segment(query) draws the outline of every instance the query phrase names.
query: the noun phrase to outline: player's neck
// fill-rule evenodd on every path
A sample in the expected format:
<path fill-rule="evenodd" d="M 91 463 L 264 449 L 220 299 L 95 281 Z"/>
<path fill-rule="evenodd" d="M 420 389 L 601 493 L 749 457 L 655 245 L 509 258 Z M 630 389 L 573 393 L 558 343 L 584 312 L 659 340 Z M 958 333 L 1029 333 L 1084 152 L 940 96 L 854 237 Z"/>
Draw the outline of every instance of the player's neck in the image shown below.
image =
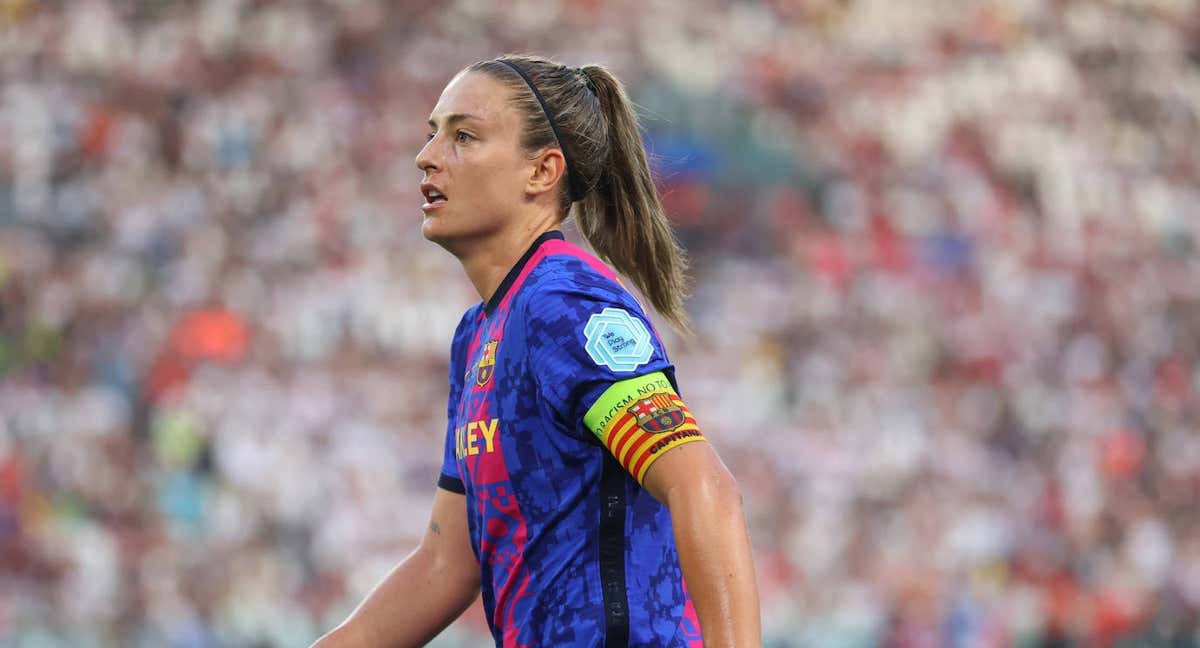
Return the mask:
<path fill-rule="evenodd" d="M 487 304 L 513 267 L 540 236 L 550 230 L 557 229 L 557 224 L 548 223 L 532 227 L 524 227 L 498 233 L 484 244 L 477 246 L 469 252 L 458 257 L 467 275 L 483 302 Z"/>

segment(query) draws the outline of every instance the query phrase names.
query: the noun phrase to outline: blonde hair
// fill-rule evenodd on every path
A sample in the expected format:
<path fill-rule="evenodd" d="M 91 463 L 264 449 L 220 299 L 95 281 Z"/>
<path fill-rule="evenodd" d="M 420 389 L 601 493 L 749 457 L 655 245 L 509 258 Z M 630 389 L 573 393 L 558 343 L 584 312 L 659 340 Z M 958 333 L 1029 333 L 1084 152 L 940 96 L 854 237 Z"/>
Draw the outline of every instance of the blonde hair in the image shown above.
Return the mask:
<path fill-rule="evenodd" d="M 568 175 L 561 184 L 561 211 L 564 218 L 573 214 L 580 231 L 599 257 L 627 277 L 663 316 L 680 332 L 689 331 L 689 320 L 683 304 L 688 293 L 686 256 L 676 239 L 653 182 L 641 137 L 638 119 L 622 83 L 600 64 L 572 68 L 542 57 L 523 55 L 507 55 L 468 66 L 467 71 L 485 73 L 513 89 L 513 104 L 523 116 L 524 130 L 521 143 L 530 152 L 547 147 L 560 146 L 569 162 Z M 533 88 L 541 95 L 545 108 L 535 95 Z"/>

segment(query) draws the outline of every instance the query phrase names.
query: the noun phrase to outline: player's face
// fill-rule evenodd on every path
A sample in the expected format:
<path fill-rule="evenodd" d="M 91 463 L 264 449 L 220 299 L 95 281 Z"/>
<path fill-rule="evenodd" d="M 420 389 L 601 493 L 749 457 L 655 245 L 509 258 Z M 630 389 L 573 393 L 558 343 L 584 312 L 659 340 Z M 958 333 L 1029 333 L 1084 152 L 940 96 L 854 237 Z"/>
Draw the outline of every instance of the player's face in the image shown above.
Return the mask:
<path fill-rule="evenodd" d="M 425 237 L 454 251 L 461 243 L 484 239 L 501 230 L 515 217 L 526 198 L 524 191 L 531 165 L 519 145 L 521 122 L 519 114 L 510 105 L 510 90 L 490 76 L 480 73 L 460 73 L 445 88 L 429 119 L 429 139 L 414 161 L 424 173 L 421 189 L 424 198 L 422 232 Z"/>

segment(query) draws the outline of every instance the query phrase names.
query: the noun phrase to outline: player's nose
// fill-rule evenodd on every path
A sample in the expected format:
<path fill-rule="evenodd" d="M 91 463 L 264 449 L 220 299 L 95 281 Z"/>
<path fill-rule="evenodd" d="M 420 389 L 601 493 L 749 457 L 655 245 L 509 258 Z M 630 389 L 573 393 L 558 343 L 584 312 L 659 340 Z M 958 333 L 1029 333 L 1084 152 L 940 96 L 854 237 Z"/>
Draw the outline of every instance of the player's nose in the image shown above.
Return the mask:
<path fill-rule="evenodd" d="M 441 168 L 441 161 L 438 152 L 438 145 L 439 137 L 436 135 L 429 139 L 416 156 L 414 161 L 416 166 L 427 175 Z"/>

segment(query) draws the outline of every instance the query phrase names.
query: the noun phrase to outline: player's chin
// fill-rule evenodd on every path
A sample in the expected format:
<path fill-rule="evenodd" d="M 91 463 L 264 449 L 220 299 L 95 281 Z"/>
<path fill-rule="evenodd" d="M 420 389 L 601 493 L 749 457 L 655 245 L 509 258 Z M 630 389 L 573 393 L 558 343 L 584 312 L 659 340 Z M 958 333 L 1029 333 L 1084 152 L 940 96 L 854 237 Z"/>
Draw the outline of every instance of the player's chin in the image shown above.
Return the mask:
<path fill-rule="evenodd" d="M 446 224 L 441 215 L 434 215 L 426 214 L 423 219 L 421 225 L 422 234 L 428 240 L 432 242 L 438 243 L 445 234 L 444 230 Z"/>
<path fill-rule="evenodd" d="M 436 215 L 426 215 L 421 225 L 422 234 L 426 240 L 437 244 L 445 248 L 449 249 L 455 239 L 460 238 L 460 233 L 453 231 L 453 223 L 447 220 L 444 214 L 440 213 Z"/>

